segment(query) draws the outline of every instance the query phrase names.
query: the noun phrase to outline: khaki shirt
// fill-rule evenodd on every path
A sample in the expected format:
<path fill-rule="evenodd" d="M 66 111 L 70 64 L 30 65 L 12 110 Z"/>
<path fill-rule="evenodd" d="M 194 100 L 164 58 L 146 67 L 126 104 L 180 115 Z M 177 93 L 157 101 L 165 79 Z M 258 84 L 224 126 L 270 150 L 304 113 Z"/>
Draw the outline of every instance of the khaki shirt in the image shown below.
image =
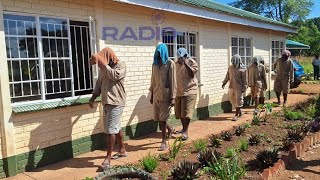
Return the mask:
<path fill-rule="evenodd" d="M 287 79 L 291 81 L 289 82 L 292 82 L 294 78 L 294 72 L 293 63 L 291 59 L 289 58 L 288 60 L 284 61 L 280 58 L 278 58 L 274 64 L 274 66 L 276 69 L 276 79 Z"/>
<path fill-rule="evenodd" d="M 125 106 L 126 94 L 124 86 L 124 82 L 126 74 L 126 66 L 124 62 L 120 61 L 113 67 L 109 67 L 111 66 L 107 65 L 105 70 L 100 70 L 99 76 L 95 87 L 92 93 L 98 95 L 102 94 L 102 101 L 103 105 L 116 105 Z"/>
<path fill-rule="evenodd" d="M 179 97 L 191 95 L 195 95 L 197 94 L 198 86 L 198 81 L 195 75 L 196 74 L 198 70 L 198 66 L 196 61 L 192 59 L 189 59 L 188 66 L 184 64 L 180 64 L 177 60 L 176 64 L 176 68 L 177 84 L 177 96 Z"/>
<path fill-rule="evenodd" d="M 261 88 L 266 89 L 267 82 L 266 79 L 267 78 L 266 74 L 266 70 L 264 66 L 264 65 L 261 64 L 257 66 L 256 64 L 251 64 L 248 69 L 248 86 L 251 87 L 257 87 Z"/>
<path fill-rule="evenodd" d="M 152 69 L 151 84 L 149 89 L 152 94 L 154 100 L 162 101 L 165 102 L 169 102 L 176 97 L 176 91 L 177 87 L 176 80 L 176 73 L 175 64 L 172 60 L 168 60 L 168 64 L 160 66 L 158 65 L 153 65 Z"/>
<path fill-rule="evenodd" d="M 237 89 L 242 91 L 243 92 L 245 91 L 247 87 L 247 83 L 246 70 L 245 68 L 236 68 L 235 66 L 231 65 L 230 65 L 228 69 L 228 71 L 225 78 L 223 82 L 223 84 L 226 84 L 229 80 L 229 88 L 232 89 Z"/>

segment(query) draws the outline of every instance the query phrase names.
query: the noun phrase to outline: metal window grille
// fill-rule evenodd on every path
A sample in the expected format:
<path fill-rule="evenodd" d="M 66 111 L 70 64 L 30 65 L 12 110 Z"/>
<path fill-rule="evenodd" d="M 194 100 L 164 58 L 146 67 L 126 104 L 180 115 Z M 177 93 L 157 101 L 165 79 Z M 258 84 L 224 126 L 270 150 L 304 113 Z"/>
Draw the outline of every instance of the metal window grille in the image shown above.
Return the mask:
<path fill-rule="evenodd" d="M 238 54 L 241 56 L 242 62 L 243 62 L 245 66 L 249 66 L 251 64 L 252 58 L 252 39 L 250 38 L 246 38 L 232 37 L 231 40 L 231 46 L 232 56 L 236 54 Z"/>
<path fill-rule="evenodd" d="M 281 57 L 281 53 L 283 52 L 284 48 L 284 42 L 282 41 L 272 41 L 272 47 L 271 45 L 272 53 L 272 60 L 271 64 L 272 62 L 271 68 L 272 66 L 272 71 L 274 71 L 274 67 L 273 65 L 278 58 Z"/>
<path fill-rule="evenodd" d="M 89 26 L 84 27 L 80 26 L 80 36 L 71 36 L 78 40 L 81 47 L 82 56 L 73 58 L 74 50 L 78 50 L 78 46 L 71 46 L 71 37 L 69 19 L 54 18 L 34 16 L 9 14 L 4 14 L 4 26 L 8 65 L 10 90 L 12 103 L 60 98 L 76 96 L 78 92 L 92 89 L 92 85 L 91 70 L 87 63 L 91 51 L 89 39 Z M 77 73 L 82 73 L 81 76 L 74 76 L 73 72 L 75 68 L 82 68 L 82 71 L 77 71 Z M 74 81 L 81 81 L 80 85 L 74 87 Z"/>

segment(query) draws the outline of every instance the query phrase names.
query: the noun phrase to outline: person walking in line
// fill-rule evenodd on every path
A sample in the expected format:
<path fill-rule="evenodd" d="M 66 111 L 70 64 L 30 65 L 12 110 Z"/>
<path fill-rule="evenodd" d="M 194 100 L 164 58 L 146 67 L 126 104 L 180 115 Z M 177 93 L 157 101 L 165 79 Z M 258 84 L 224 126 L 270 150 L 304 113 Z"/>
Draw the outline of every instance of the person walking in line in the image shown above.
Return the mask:
<path fill-rule="evenodd" d="M 283 98 L 284 100 L 283 105 L 286 105 L 287 101 L 288 91 L 289 93 L 290 84 L 293 83 L 294 77 L 294 72 L 293 63 L 291 59 L 290 60 L 291 52 L 287 50 L 286 50 L 282 52 L 282 57 L 277 59 L 274 65 L 276 71 L 276 75 L 274 83 L 274 90 L 276 94 L 277 98 L 278 101 L 275 103 L 280 104 L 281 104 L 280 97 L 282 91 L 283 94 Z"/>
<path fill-rule="evenodd" d="M 175 108 L 175 113 L 176 119 L 180 119 L 182 124 L 182 130 L 174 132 L 177 134 L 182 132 L 182 140 L 184 141 L 188 139 L 188 130 L 190 122 L 192 118 L 195 105 L 197 97 L 198 85 L 198 81 L 196 77 L 196 74 L 198 70 L 198 66 L 196 61 L 192 59 L 185 48 L 179 48 L 177 51 L 177 55 L 178 59 L 176 63 L 177 88 L 177 95 L 174 110 Z"/>
<path fill-rule="evenodd" d="M 168 125 L 167 121 L 169 120 L 170 116 L 171 108 L 175 105 L 176 91 L 177 87 L 176 82 L 176 72 L 175 63 L 171 60 L 169 60 L 168 53 L 168 47 L 162 43 L 158 45 L 154 54 L 154 59 L 152 67 L 151 85 L 149 89 L 151 93 L 150 103 L 153 104 L 153 114 L 154 120 L 159 122 L 161 127 L 162 135 L 162 140 L 160 148 L 159 146 L 159 151 L 163 151 L 168 149 L 167 141 L 167 137 L 170 138 L 175 130 L 172 127 Z M 167 131 L 168 129 L 168 135 L 166 131 Z"/>
<path fill-rule="evenodd" d="M 241 108 L 243 107 L 244 102 L 243 98 L 243 94 L 246 90 L 247 86 L 246 67 L 242 64 L 241 57 L 237 54 L 231 58 L 232 65 L 229 66 L 224 80 L 222 83 L 223 90 L 228 81 L 229 83 L 229 95 L 230 101 L 233 107 L 237 108 L 236 109 L 235 117 L 231 120 L 236 121 L 237 121 L 239 117 L 241 117 L 243 113 L 242 112 Z"/>
<path fill-rule="evenodd" d="M 264 60 L 263 59 L 261 56 L 255 56 L 253 59 L 253 63 L 249 66 L 248 71 L 248 85 L 251 89 L 251 97 L 254 99 L 255 103 L 255 107 L 254 114 L 257 115 L 259 111 L 258 110 L 257 106 L 263 102 L 260 102 L 260 98 L 264 98 L 264 92 L 267 88 L 266 71 L 264 65 L 260 63 Z"/>
<path fill-rule="evenodd" d="M 315 55 L 314 59 L 313 59 L 312 63 L 314 70 L 314 80 L 319 80 L 320 74 L 320 62 L 319 55 Z"/>
<path fill-rule="evenodd" d="M 92 95 L 91 99 L 89 101 L 89 105 L 92 109 L 95 98 L 96 99 L 101 93 L 102 97 L 102 104 L 104 109 L 105 115 L 104 123 L 105 125 L 105 132 L 107 135 L 107 155 L 104 161 L 99 168 L 105 169 L 111 166 L 111 159 L 117 159 L 123 157 L 127 157 L 127 153 L 123 141 L 123 133 L 121 129 L 121 123 L 120 123 L 122 114 L 125 104 L 126 97 L 126 93 L 124 88 L 124 84 L 126 73 L 126 66 L 124 62 L 118 59 L 112 49 L 108 48 L 105 48 L 98 53 L 91 56 L 90 63 L 92 65 L 97 63 L 100 69 L 99 76 L 94 89 Z M 112 156 L 111 157 L 114 146 L 116 139 L 120 147 L 119 152 Z"/>

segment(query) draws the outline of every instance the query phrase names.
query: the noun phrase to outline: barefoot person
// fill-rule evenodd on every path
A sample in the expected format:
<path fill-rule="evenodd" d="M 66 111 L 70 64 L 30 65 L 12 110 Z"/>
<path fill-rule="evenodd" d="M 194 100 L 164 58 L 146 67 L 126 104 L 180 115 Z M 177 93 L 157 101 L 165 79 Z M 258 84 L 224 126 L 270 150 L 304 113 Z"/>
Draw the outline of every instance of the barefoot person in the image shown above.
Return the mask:
<path fill-rule="evenodd" d="M 196 101 L 198 88 L 198 81 L 195 75 L 197 74 L 198 68 L 197 62 L 195 60 L 191 59 L 185 48 L 179 48 L 177 52 L 178 61 L 176 63 L 177 88 L 177 92 L 175 106 L 175 113 L 176 119 L 180 119 L 182 124 L 183 129 L 179 131 L 176 131 L 176 133 L 182 133 L 182 140 L 184 141 L 188 139 L 188 129 L 193 113 Z"/>
<path fill-rule="evenodd" d="M 231 120 L 236 121 L 237 121 L 240 116 L 241 118 L 242 114 L 241 108 L 243 107 L 244 102 L 243 97 L 243 93 L 246 91 L 247 85 L 246 69 L 244 65 L 243 65 L 241 61 L 241 57 L 237 54 L 231 58 L 232 65 L 229 66 L 228 71 L 222 85 L 223 90 L 228 81 L 229 83 L 229 96 L 232 106 L 236 108 L 236 112 L 235 117 Z"/>
<path fill-rule="evenodd" d="M 118 59 L 112 49 L 108 48 L 104 48 L 103 50 L 96 54 L 92 55 L 90 61 L 91 65 L 98 63 L 100 70 L 99 76 L 91 98 L 89 102 L 90 107 L 93 107 L 93 102 L 101 93 L 102 97 L 102 104 L 104 108 L 105 116 L 104 122 L 105 126 L 105 132 L 107 135 L 107 155 L 104 161 L 101 166 L 102 170 L 103 169 L 110 167 L 110 163 L 111 159 L 115 159 L 127 156 L 126 150 L 123 141 L 123 135 L 120 122 L 121 121 L 121 117 L 125 104 L 126 95 L 124 87 L 124 82 L 126 74 L 126 67 L 125 63 Z M 118 153 L 112 156 L 111 156 L 116 139 L 120 147 Z"/>
<path fill-rule="evenodd" d="M 169 60 L 168 55 L 168 47 L 162 43 L 158 45 L 154 54 L 154 60 L 152 68 L 151 86 L 150 87 L 151 96 L 150 103 L 153 104 L 153 115 L 155 121 L 159 121 L 162 132 L 162 142 L 159 151 L 163 151 L 169 148 L 166 142 L 167 138 L 167 134 L 166 131 L 168 130 L 169 139 L 174 131 L 174 129 L 167 124 L 168 119 L 169 120 L 171 108 L 175 104 L 176 90 L 176 74 L 175 63 L 171 60 Z"/>
<path fill-rule="evenodd" d="M 290 87 L 290 84 L 293 82 L 294 78 L 294 72 L 293 63 L 291 59 L 290 58 L 291 54 L 290 51 L 286 50 L 282 53 L 282 57 L 276 60 L 276 61 L 274 64 L 274 66 L 276 70 L 276 75 L 274 83 L 274 90 L 276 94 L 277 98 L 277 104 L 281 104 L 280 97 L 282 91 L 283 93 L 283 98 L 284 100 L 283 105 L 286 105 L 288 92 Z"/>
<path fill-rule="evenodd" d="M 263 59 L 261 56 L 255 56 L 253 59 L 253 63 L 249 66 L 248 71 L 248 85 L 251 89 L 251 97 L 253 97 L 255 102 L 255 108 L 254 113 L 255 115 L 258 114 L 258 108 L 257 110 L 258 105 L 262 103 L 261 101 L 260 103 L 260 98 L 264 98 L 264 92 L 267 88 L 266 71 L 264 65 L 260 63 L 264 60 Z"/>

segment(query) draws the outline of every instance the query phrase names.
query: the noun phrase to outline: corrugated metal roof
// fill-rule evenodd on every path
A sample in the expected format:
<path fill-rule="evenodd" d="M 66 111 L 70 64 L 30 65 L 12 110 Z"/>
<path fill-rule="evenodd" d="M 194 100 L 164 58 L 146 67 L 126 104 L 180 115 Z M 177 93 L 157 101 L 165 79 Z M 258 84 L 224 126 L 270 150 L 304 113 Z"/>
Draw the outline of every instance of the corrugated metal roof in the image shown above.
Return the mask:
<path fill-rule="evenodd" d="M 77 105 L 88 104 L 89 102 L 90 97 L 86 97 L 84 98 L 80 98 L 69 100 L 64 100 L 53 102 L 47 102 L 34 104 L 30 104 L 13 106 L 12 109 L 14 113 L 18 114 L 26 112 L 31 112 L 43 110 L 54 109 L 64 107 L 73 106 Z M 96 102 L 100 102 L 101 101 L 101 97 L 96 98 Z"/>
<path fill-rule="evenodd" d="M 297 28 L 293 26 L 279 21 L 273 20 L 257 14 L 247 11 L 243 10 L 227 5 L 222 4 L 209 0 L 173 0 L 176 2 L 184 4 L 191 5 L 198 7 L 209 9 L 211 10 L 229 14 L 242 17 L 251 19 L 264 22 L 270 23 L 274 24 L 288 27 L 293 28 Z"/>

